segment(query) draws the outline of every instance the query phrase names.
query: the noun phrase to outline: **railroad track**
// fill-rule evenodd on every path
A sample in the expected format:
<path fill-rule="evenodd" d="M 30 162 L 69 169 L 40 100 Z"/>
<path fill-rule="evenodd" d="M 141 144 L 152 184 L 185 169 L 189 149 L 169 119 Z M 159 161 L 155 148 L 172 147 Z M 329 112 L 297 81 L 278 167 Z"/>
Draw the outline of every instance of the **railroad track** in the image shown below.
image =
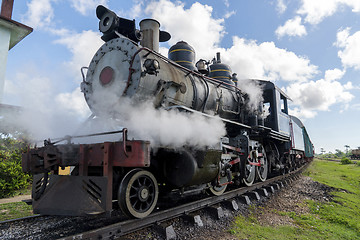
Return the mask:
<path fill-rule="evenodd" d="M 290 173 L 283 175 L 271 178 L 264 182 L 258 182 L 249 187 L 237 188 L 226 192 L 222 195 L 208 197 L 167 209 L 155 212 L 143 219 L 127 219 L 121 216 L 111 218 L 89 217 L 71 217 L 49 216 L 37 216 L 0 222 L 0 239 L 23 239 L 27 238 L 38 239 L 42 239 L 48 237 L 51 232 L 51 239 L 112 239 L 126 235 L 154 225 L 159 226 L 159 224 L 181 216 L 188 216 L 193 212 L 213 206 L 226 201 L 230 201 L 236 211 L 237 202 L 240 198 L 249 204 L 251 199 L 260 200 L 260 195 L 266 196 L 280 189 L 285 185 L 293 181 L 308 165 L 306 165 Z M 15 233 L 9 232 L 9 229 L 14 229 Z M 25 233 L 20 232 L 25 230 L 29 230 Z"/>
<path fill-rule="evenodd" d="M 255 196 L 260 194 L 268 196 L 268 191 L 274 192 L 276 188 L 279 189 L 284 185 L 294 180 L 307 166 L 306 164 L 300 168 L 288 174 L 271 178 L 264 182 L 258 182 L 249 187 L 243 187 L 226 192 L 219 196 L 214 196 L 188 203 L 166 210 L 156 212 L 143 219 L 133 219 L 111 225 L 90 231 L 63 238 L 61 240 L 80 239 L 112 239 L 123 236 L 146 227 L 166 221 L 183 215 L 187 215 L 192 212 L 215 205 L 224 201 L 231 200 L 241 197 L 248 198 L 247 193 Z"/>

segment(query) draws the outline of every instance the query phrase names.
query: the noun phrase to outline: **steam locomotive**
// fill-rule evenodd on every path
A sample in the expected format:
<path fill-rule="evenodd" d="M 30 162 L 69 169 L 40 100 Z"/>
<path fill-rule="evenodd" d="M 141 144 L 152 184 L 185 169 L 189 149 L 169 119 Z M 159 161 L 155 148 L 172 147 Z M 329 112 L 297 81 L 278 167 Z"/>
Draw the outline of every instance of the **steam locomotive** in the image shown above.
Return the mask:
<path fill-rule="evenodd" d="M 355 149 L 351 150 L 351 153 L 350 158 L 353 159 L 360 159 L 360 149 L 358 148 L 359 149 Z"/>
<path fill-rule="evenodd" d="M 86 77 L 82 70 L 84 80 L 81 84 L 81 90 L 93 114 L 90 119 L 117 118 L 119 105 L 126 104 L 129 98 L 133 104 L 151 103 L 154 109 L 159 109 L 187 114 L 198 114 L 206 118 L 216 118 L 221 120 L 226 130 L 225 135 L 216 140 L 217 144 L 200 148 L 194 148 L 191 143 L 180 148 L 170 146 L 153 146 L 153 143 L 145 139 L 130 140 L 127 135 L 132 131 L 125 128 L 110 132 L 90 134 L 86 136 L 105 134 L 121 133 L 121 139 L 114 141 L 105 141 L 98 143 L 72 143 L 73 137 L 65 137 L 66 143 L 44 141 L 44 147 L 30 149 L 23 157 L 23 170 L 34 174 L 32 196 L 34 213 L 64 215 L 112 214 L 113 203 L 117 203 L 124 214 L 130 217 L 143 218 L 150 214 L 156 207 L 160 194 L 168 194 L 176 192 L 184 195 L 195 191 L 221 195 L 230 184 L 237 185 L 243 184 L 250 186 L 256 181 L 264 181 L 272 174 L 279 174 L 294 169 L 313 157 L 313 146 L 302 122 L 297 118 L 288 114 L 288 96 L 271 82 L 262 80 L 248 80 L 262 89 L 262 101 L 258 103 L 255 109 L 248 107 L 252 97 L 242 90 L 242 86 L 229 66 L 221 62 L 220 53 L 211 61 L 200 60 L 195 63 L 195 50 L 182 40 L 169 49 L 168 58 L 159 53 L 159 42 L 164 42 L 170 39 L 170 34 L 160 30 L 160 23 L 153 19 L 145 19 L 140 22 L 140 30 L 136 29 L 135 21 L 122 18 L 103 6 L 98 6 L 96 12 L 104 44 L 95 54 L 87 70 Z M 70 171 L 64 175 L 63 170 L 69 167 Z"/>

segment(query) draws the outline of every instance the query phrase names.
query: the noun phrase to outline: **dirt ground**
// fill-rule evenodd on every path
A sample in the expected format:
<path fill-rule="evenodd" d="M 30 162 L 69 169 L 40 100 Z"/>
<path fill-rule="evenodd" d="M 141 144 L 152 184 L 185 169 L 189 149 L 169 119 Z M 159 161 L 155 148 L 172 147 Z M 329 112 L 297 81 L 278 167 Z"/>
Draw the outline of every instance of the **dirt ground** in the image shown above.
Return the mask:
<path fill-rule="evenodd" d="M 282 191 L 278 195 L 266 202 L 263 209 L 257 213 L 257 217 L 260 223 L 264 225 L 272 226 L 287 225 L 293 225 L 292 219 L 287 216 L 282 216 L 276 213 L 276 211 L 289 212 L 294 212 L 299 215 L 302 214 L 309 213 L 308 207 L 304 204 L 306 200 L 326 201 L 330 201 L 331 197 L 328 193 L 333 189 L 327 186 L 311 180 L 311 177 L 303 176 L 299 179 L 298 179 L 294 185 L 288 186 Z"/>
<path fill-rule="evenodd" d="M 301 176 L 294 184 L 287 186 L 273 196 L 268 200 L 260 204 L 261 208 L 256 208 L 255 214 L 260 224 L 267 226 L 294 225 L 293 220 L 288 216 L 283 216 L 276 213 L 277 211 L 286 212 L 294 212 L 297 214 L 302 214 L 309 213 L 309 208 L 304 204 L 306 200 L 327 201 L 331 200 L 329 193 L 332 189 L 332 188 L 314 181 L 309 177 L 305 176 Z M 221 239 L 232 240 L 236 238 L 224 229 L 222 232 L 211 232 L 200 234 L 199 239 L 213 239 L 219 240 Z"/>
<path fill-rule="evenodd" d="M 0 199 L 0 204 L 8 203 L 17 202 L 22 202 L 20 201 L 31 199 L 31 195 L 20 195 L 10 198 L 6 198 Z"/>

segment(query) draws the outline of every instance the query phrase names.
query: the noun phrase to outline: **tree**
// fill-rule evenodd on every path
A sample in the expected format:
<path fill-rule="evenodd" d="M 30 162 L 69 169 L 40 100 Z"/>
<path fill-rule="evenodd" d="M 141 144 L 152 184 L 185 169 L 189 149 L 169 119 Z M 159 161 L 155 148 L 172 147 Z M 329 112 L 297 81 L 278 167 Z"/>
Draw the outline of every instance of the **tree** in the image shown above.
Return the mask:
<path fill-rule="evenodd" d="M 321 147 L 321 154 L 324 154 L 325 152 L 324 148 Z"/>
<path fill-rule="evenodd" d="M 346 154 L 348 154 L 348 153 L 350 146 L 348 145 L 346 145 L 344 146 L 346 150 Z"/>
<path fill-rule="evenodd" d="M 16 139 L 8 136 L 5 134 L 0 134 L 0 198 L 6 197 L 13 196 L 17 190 L 23 189 L 28 187 L 31 180 L 31 175 L 22 172 L 21 162 L 22 154 L 27 151 L 28 145 L 25 141 Z"/>
<path fill-rule="evenodd" d="M 340 150 L 339 149 L 335 149 L 336 153 L 335 154 L 336 157 L 340 158 L 346 155 Z"/>

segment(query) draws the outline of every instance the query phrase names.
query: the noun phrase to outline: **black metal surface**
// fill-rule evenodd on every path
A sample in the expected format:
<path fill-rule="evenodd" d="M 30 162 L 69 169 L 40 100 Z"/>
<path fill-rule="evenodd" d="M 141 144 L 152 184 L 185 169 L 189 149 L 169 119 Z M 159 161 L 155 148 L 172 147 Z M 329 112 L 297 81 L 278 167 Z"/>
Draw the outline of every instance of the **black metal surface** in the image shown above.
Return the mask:
<path fill-rule="evenodd" d="M 49 175 L 48 183 L 38 186 L 37 183 L 42 179 L 42 174 L 34 176 L 33 193 L 32 191 L 33 196 L 38 195 L 38 197 L 32 202 L 34 213 L 49 215 L 77 215 L 79 216 L 106 212 L 106 197 L 107 179 L 106 177 L 84 176 L 79 176 L 75 178 L 69 176 Z M 43 192 L 39 194 L 37 192 L 43 185 L 44 187 Z"/>
<path fill-rule="evenodd" d="M 202 209 L 233 198 L 238 197 L 248 192 L 251 192 L 273 184 L 280 184 L 286 179 L 296 176 L 308 165 L 304 165 L 304 166 L 288 174 L 275 177 L 263 182 L 256 183 L 251 186 L 232 190 L 223 194 L 224 195 L 210 197 L 193 202 L 182 205 L 169 209 L 154 213 L 145 218 L 141 219 L 128 220 L 126 221 L 110 225 L 105 227 L 63 238 L 63 240 L 78 239 L 112 239 L 115 237 L 119 237 L 152 225 L 156 223 L 160 223 L 167 220 Z"/>

